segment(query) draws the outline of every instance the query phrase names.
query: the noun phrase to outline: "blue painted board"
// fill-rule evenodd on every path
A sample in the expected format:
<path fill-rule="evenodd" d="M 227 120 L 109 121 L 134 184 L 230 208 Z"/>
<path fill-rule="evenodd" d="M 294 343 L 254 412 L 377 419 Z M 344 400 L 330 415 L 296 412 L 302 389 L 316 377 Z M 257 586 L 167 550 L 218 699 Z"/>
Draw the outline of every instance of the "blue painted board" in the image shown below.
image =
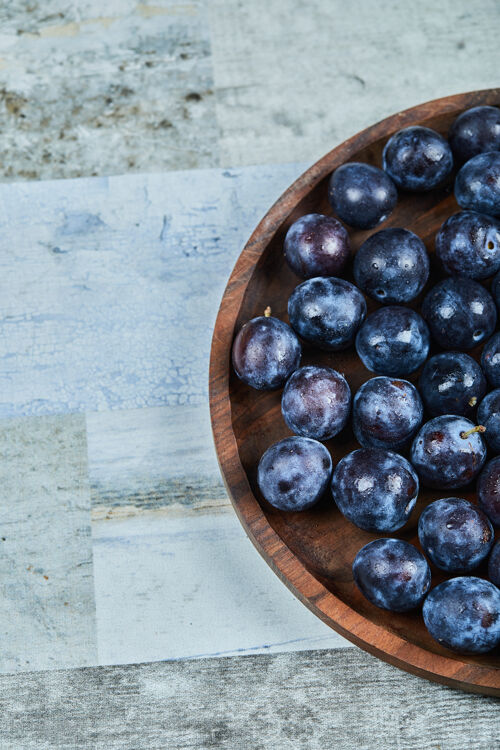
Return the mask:
<path fill-rule="evenodd" d="M 225 170 L 205 170 L 160 174 L 7 185 L 0 185 L 0 273 L 3 285 L 0 300 L 0 416 L 28 415 L 141 408 L 148 406 L 206 403 L 208 360 L 211 334 L 222 291 L 243 244 L 263 214 L 294 178 L 303 170 L 303 165 L 292 164 Z"/>

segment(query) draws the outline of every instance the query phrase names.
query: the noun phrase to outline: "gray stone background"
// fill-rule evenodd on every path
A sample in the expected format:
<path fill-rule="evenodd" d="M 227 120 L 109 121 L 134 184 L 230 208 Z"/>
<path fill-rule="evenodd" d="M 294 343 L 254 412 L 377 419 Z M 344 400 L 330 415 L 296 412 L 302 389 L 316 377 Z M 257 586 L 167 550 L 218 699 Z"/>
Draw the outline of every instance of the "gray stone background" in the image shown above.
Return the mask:
<path fill-rule="evenodd" d="M 413 3 L 365 0 L 153 0 L 139 3 L 134 0 L 8 0 L 0 10 L 0 172 L 4 179 L 39 179 L 283 162 L 313 161 L 347 137 L 384 116 L 426 100 L 450 94 L 498 85 L 498 0 L 423 0 Z"/>
<path fill-rule="evenodd" d="M 6 184 L 0 186 L 0 509 L 0 750 L 140 749 L 309 750 L 492 750 L 500 747 L 499 701 L 449 690 L 396 670 L 353 647 L 307 611 L 272 574 L 244 536 L 223 489 L 214 458 L 208 418 L 206 376 L 211 329 L 225 281 L 245 239 L 268 206 L 304 168 L 347 137 L 388 114 L 435 97 L 499 85 L 499 2 L 327 0 L 199 0 L 107 0 L 9 0 L 0 7 L 0 177 Z M 60 183 L 47 179 L 99 177 Z"/>

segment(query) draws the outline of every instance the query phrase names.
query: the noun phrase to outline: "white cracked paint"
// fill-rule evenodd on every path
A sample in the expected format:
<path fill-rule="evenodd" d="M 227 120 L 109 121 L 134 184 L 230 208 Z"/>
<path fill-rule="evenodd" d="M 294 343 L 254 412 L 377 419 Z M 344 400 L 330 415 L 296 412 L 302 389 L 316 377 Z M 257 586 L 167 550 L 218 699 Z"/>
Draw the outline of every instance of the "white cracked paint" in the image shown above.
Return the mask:
<path fill-rule="evenodd" d="M 215 170 L 0 186 L 0 270 L 4 287 L 0 303 L 0 416 L 125 409 L 181 404 L 207 403 L 209 351 L 213 326 L 223 290 L 233 265 L 251 231 L 267 209 L 303 168 L 297 164 L 226 171 Z"/>

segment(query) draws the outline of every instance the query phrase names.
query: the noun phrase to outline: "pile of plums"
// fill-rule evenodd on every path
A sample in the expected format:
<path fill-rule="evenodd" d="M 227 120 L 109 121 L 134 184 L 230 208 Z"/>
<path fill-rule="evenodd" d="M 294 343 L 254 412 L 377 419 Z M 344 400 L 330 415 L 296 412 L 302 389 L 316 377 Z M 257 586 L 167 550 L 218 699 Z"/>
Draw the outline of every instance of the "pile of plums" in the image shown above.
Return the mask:
<path fill-rule="evenodd" d="M 250 320 L 237 332 L 231 358 L 237 376 L 254 389 L 282 389 L 282 416 L 294 435 L 268 447 L 258 465 L 258 485 L 265 500 L 280 511 L 300 511 L 315 505 L 329 489 L 339 510 L 353 525 L 376 534 L 392 534 L 406 524 L 416 504 L 420 485 L 442 490 L 447 496 L 426 505 L 417 523 L 421 550 L 399 538 L 378 538 L 361 548 L 353 562 L 353 581 L 373 605 L 401 613 L 423 606 L 424 625 L 440 644 L 463 653 L 484 653 L 500 646 L 500 541 L 495 544 L 494 527 L 500 527 L 500 332 L 495 333 L 500 305 L 500 108 L 484 106 L 464 111 L 452 125 L 447 139 L 427 127 L 408 127 L 394 134 L 384 146 L 382 169 L 363 163 L 345 163 L 331 175 L 327 195 L 335 217 L 317 214 L 304 215 L 288 228 L 283 251 L 288 265 L 304 281 L 295 288 L 288 301 L 288 324 L 268 314 Z M 352 271 L 356 285 L 340 277 L 351 259 L 350 237 L 344 225 L 371 230 L 388 218 L 397 203 L 398 191 L 429 191 L 448 182 L 456 166 L 454 193 L 461 210 L 444 221 L 435 238 L 435 250 L 444 278 L 426 293 L 419 313 L 405 305 L 425 290 L 429 275 L 429 258 L 423 240 L 406 228 L 388 228 L 373 232 L 355 252 Z M 330 353 L 354 347 L 364 366 L 374 375 L 352 397 L 348 381 L 341 373 L 327 366 L 301 366 L 301 340 Z M 339 434 L 349 421 L 360 448 L 346 455 L 333 468 L 331 454 L 323 442 Z M 477 479 L 477 505 L 454 495 Z M 454 576 L 432 588 L 429 561 L 437 568 Z M 480 364 L 466 352 L 484 342 Z M 488 580 L 473 573 L 489 559 Z M 365 295 L 381 305 L 368 316 Z M 417 387 L 404 378 L 420 369 Z M 431 341 L 437 353 L 428 358 Z M 488 288 L 481 282 L 493 276 Z"/>

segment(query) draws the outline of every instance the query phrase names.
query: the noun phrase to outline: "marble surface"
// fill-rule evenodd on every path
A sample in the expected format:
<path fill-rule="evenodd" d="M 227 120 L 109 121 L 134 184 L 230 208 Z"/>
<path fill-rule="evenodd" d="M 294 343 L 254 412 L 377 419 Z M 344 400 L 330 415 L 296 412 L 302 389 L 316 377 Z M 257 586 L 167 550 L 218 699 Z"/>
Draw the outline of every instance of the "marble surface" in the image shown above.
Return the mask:
<path fill-rule="evenodd" d="M 85 423 L 83 415 L 63 415 L 0 420 L 0 484 L 1 488 L 0 517 L 0 672 L 54 669 L 66 666 L 82 666 L 96 663 L 97 656 L 94 588 L 90 519 L 90 493 L 87 473 Z"/>
<path fill-rule="evenodd" d="M 103 175 L 201 167 L 304 161 L 313 162 L 339 142 L 382 117 L 422 101 L 454 93 L 498 85 L 498 3 L 494 0 L 471 4 L 463 0 L 421 1 L 413 4 L 365 0 L 288 0 L 236 2 L 225 0 L 110 0 L 104 5 L 96 0 L 30 2 L 11 0 L 0 7 L 0 178 L 7 180 Z"/>
<path fill-rule="evenodd" d="M 0 150 L 1 173 L 4 179 L 31 179 L 115 174 L 130 171 L 147 171 L 210 166 L 218 163 L 218 128 L 215 116 L 210 43 L 205 3 L 196 1 L 160 0 L 137 2 L 130 0 L 80 0 L 74 3 L 56 0 L 28 3 L 23 0 L 13 0 L 0 8 L 0 129 L 3 135 Z"/>

